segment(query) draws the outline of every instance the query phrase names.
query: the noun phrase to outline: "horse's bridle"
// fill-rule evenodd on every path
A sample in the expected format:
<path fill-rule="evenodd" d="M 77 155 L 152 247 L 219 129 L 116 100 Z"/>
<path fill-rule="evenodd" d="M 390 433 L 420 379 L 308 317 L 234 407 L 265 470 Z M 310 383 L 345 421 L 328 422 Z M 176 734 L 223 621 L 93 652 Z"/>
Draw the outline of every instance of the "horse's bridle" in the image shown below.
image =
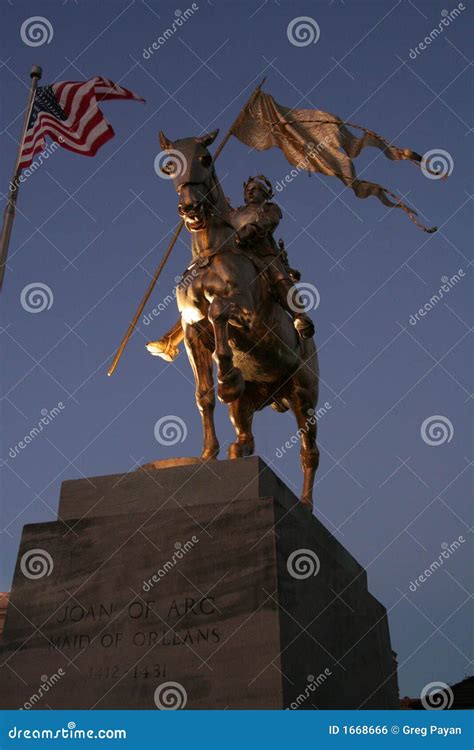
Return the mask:
<path fill-rule="evenodd" d="M 204 197 L 197 206 L 204 208 L 204 213 L 206 208 L 208 206 L 210 215 L 216 215 L 215 207 L 218 200 L 219 190 L 217 186 L 217 179 L 215 169 L 213 163 L 211 173 L 210 171 L 208 182 L 202 182 L 198 183 L 194 182 L 189 182 L 183 183 L 178 187 L 180 188 L 194 185 L 199 187 L 203 187 Z M 219 215 L 220 220 L 234 230 L 234 228 L 231 222 L 221 215 Z"/>

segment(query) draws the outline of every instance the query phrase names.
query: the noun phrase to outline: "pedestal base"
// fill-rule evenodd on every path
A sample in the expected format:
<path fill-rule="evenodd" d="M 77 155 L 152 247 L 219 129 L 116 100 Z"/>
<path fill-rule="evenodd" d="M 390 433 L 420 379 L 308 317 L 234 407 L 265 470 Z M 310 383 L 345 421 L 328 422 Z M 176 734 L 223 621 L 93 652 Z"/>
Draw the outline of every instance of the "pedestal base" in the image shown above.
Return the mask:
<path fill-rule="evenodd" d="M 143 469 L 129 474 L 70 481 L 63 484 L 58 521 L 24 527 L 2 642 L 0 680 L 1 708 L 148 709 L 180 706 L 192 709 L 398 708 L 398 696 L 385 608 L 368 593 L 365 571 L 259 458 Z"/>

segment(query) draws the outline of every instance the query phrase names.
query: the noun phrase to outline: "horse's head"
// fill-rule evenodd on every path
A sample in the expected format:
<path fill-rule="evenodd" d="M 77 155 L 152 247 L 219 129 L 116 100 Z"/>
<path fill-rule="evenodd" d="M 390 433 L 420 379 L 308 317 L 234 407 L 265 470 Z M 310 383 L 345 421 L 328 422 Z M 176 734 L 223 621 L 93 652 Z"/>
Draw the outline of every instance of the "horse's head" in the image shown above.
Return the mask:
<path fill-rule="evenodd" d="M 187 229 L 195 232 L 205 228 L 207 215 L 217 202 L 217 185 L 214 170 L 213 159 L 207 148 L 215 139 L 219 131 L 215 130 L 208 134 L 198 137 L 194 137 L 171 141 L 161 131 L 159 135 L 160 145 L 163 151 L 169 153 L 169 159 L 162 164 L 161 171 L 172 179 L 179 197 L 178 212 L 184 221 Z"/>

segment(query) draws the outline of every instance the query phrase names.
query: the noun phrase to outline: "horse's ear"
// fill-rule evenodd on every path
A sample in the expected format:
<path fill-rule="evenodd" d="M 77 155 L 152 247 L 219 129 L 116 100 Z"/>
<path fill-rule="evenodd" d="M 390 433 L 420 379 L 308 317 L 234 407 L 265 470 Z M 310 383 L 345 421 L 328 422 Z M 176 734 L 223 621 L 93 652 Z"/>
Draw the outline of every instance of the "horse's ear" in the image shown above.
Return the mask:
<path fill-rule="evenodd" d="M 163 132 L 164 131 L 160 131 L 159 134 L 159 141 L 160 145 L 163 150 L 167 150 L 172 149 L 173 145 L 173 142 L 168 139 L 167 138 Z"/>
<path fill-rule="evenodd" d="M 216 138 L 219 132 L 219 128 L 215 130 L 202 136 L 195 138 L 196 142 L 206 147 L 212 144 Z"/>

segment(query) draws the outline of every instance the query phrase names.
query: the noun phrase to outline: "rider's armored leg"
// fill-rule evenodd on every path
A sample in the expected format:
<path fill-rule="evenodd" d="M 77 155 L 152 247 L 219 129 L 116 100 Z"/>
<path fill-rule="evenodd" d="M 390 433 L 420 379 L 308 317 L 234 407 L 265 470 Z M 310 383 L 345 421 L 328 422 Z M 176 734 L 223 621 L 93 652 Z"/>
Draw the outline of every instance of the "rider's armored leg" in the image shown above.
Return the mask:
<path fill-rule="evenodd" d="M 169 362 L 173 361 L 179 355 L 179 344 L 184 340 L 184 334 L 180 318 L 175 325 L 159 340 L 150 342 L 146 344 L 146 348 L 152 355 L 160 357 Z"/>
<path fill-rule="evenodd" d="M 309 315 L 302 311 L 300 312 L 295 306 L 291 304 L 291 300 L 295 299 L 297 295 L 297 290 L 293 284 L 289 279 L 280 277 L 273 285 L 278 297 L 278 299 L 283 308 L 289 312 L 293 319 L 295 327 L 299 335 L 303 338 L 311 338 L 315 332 L 315 326 Z"/>

